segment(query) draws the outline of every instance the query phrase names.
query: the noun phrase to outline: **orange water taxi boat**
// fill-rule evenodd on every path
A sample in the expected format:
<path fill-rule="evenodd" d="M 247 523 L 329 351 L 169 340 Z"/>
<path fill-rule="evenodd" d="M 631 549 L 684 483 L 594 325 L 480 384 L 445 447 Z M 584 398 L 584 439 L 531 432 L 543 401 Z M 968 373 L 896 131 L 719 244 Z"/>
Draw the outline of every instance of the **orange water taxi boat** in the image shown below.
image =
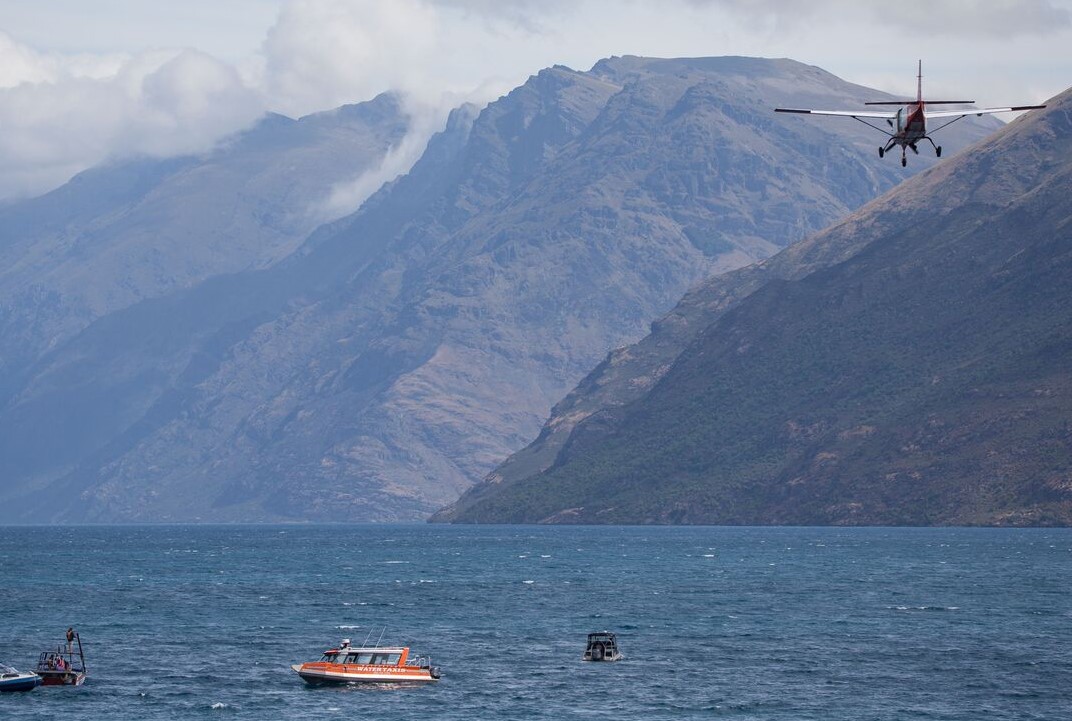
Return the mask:
<path fill-rule="evenodd" d="M 291 665 L 292 669 L 309 685 L 360 683 L 402 683 L 439 681 L 440 670 L 431 664 L 430 658 L 426 656 L 411 657 L 409 647 L 352 647 L 349 639 L 343 639 L 339 648 L 326 650 L 319 661 Z"/>

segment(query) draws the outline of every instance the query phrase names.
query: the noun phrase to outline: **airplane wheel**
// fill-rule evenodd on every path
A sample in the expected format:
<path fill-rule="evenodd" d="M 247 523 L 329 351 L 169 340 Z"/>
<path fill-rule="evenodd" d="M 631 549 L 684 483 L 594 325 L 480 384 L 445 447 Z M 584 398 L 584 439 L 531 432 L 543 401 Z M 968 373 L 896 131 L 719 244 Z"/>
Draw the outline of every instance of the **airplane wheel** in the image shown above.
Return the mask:
<path fill-rule="evenodd" d="M 936 157 L 940 158 L 942 153 L 942 147 L 940 146 L 936 146 Z"/>
<path fill-rule="evenodd" d="M 880 147 L 878 151 L 880 159 L 884 157 L 885 151 L 883 147 Z"/>
<path fill-rule="evenodd" d="M 907 163 L 907 161 L 905 157 L 902 157 L 902 163 L 901 161 L 902 167 L 906 167 Z"/>

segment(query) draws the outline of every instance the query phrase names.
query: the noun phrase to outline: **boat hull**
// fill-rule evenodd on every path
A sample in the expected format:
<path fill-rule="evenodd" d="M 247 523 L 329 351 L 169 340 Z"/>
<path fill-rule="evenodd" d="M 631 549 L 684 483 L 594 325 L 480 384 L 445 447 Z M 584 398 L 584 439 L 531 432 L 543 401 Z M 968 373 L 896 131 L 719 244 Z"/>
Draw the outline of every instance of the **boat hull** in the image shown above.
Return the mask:
<path fill-rule="evenodd" d="M 306 683 L 312 686 L 370 683 L 378 684 L 387 683 L 427 683 L 439 681 L 438 677 L 428 669 L 387 666 L 379 668 L 370 667 L 338 669 L 326 668 L 324 663 L 313 666 L 308 664 L 290 666 Z"/>
<path fill-rule="evenodd" d="M 46 686 L 79 686 L 83 684 L 86 678 L 85 672 L 67 671 L 40 671 L 41 680 L 41 685 Z"/>

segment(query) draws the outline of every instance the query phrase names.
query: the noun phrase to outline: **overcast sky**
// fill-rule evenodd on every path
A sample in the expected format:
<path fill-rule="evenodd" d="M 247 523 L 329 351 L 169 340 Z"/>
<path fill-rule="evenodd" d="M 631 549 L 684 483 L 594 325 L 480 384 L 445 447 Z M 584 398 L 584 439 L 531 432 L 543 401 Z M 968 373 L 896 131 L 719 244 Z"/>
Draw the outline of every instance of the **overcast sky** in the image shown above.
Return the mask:
<path fill-rule="evenodd" d="M 143 0 L 0 0 L 0 199 L 46 192 L 80 170 L 109 158 L 141 153 L 160 155 L 201 151 L 270 110 L 294 117 L 369 98 L 389 88 L 405 92 L 426 131 L 447 108 L 467 99 L 485 103 L 552 63 L 584 70 L 609 55 L 690 56 L 741 55 L 791 58 L 819 66 L 843 78 L 894 93 L 913 93 L 916 59 L 923 58 L 927 94 L 969 96 L 985 106 L 1041 102 L 1072 84 L 1072 0 L 904 0 L 876 2 L 841 0 L 185 0 L 181 3 Z"/>

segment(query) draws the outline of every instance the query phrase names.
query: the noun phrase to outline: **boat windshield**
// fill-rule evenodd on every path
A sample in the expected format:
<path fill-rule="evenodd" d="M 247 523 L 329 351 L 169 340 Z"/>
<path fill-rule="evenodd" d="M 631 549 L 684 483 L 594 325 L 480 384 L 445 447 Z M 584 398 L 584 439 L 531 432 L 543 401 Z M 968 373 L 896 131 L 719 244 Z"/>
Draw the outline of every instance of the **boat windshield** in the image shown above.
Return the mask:
<path fill-rule="evenodd" d="M 358 665 L 380 665 L 397 666 L 401 663 L 402 654 L 395 652 L 378 652 L 374 650 L 337 651 L 324 653 L 320 659 L 320 663 Z"/>
<path fill-rule="evenodd" d="M 10 666 L 4 664 L 0 664 L 0 675 L 6 676 L 11 675 L 18 675 L 18 671 L 14 668 Z"/>
<path fill-rule="evenodd" d="M 334 663 L 341 663 L 361 665 L 396 665 L 400 662 L 401 655 L 397 653 L 358 652 L 347 654 L 344 660 L 341 655 Z"/>

